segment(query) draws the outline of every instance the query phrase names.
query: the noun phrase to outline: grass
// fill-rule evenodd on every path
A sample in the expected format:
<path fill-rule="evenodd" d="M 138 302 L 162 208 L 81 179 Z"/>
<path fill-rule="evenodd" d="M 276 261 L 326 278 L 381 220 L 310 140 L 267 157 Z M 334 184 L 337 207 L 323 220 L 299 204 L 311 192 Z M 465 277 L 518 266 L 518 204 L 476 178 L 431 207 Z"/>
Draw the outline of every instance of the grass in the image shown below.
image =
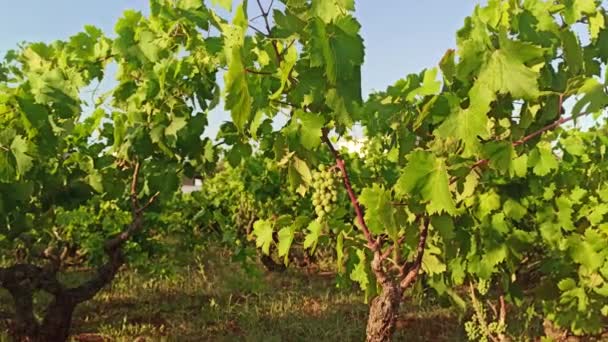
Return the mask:
<path fill-rule="evenodd" d="M 336 289 L 333 275 L 299 269 L 290 269 L 282 273 L 268 273 L 257 267 L 260 275 L 247 274 L 239 264 L 229 263 L 230 257 L 224 250 L 212 249 L 196 262 L 182 267 L 178 276 L 165 279 L 155 279 L 132 270 L 125 269 L 111 286 L 99 293 L 94 299 L 79 306 L 75 312 L 73 324 L 73 341 L 307 341 L 364 341 L 368 307 L 363 301 L 363 294 L 356 288 L 344 290 Z M 395 340 L 420 341 L 455 341 L 466 340 L 456 316 L 451 310 L 435 306 L 419 306 L 404 302 Z M 0 292 L 0 318 L 10 316 L 10 299 L 5 292 Z M 37 302 L 44 303 L 49 299 L 40 295 Z"/>

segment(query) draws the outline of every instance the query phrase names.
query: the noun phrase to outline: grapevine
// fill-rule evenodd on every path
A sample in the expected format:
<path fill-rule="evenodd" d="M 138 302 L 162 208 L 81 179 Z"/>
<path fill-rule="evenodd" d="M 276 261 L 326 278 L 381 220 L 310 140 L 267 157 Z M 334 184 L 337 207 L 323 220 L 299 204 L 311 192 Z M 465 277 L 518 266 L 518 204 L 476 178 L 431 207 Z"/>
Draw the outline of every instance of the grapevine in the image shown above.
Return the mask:
<path fill-rule="evenodd" d="M 245 234 L 266 257 L 275 252 L 288 265 L 290 251 L 300 246 L 310 252 L 321 246 L 332 246 L 340 279 L 358 284 L 370 305 L 365 338 L 371 342 L 391 340 L 405 293 L 419 281 L 472 314 L 464 329 L 472 340 L 503 340 L 515 331 L 507 318 L 527 310 L 574 335 L 595 335 L 605 333 L 608 314 L 608 151 L 607 110 L 608 14 L 604 3 L 594 0 L 517 1 L 493 0 L 477 7 L 456 35 L 456 48 L 447 50 L 437 65 L 403 77 L 383 90 L 364 96 L 361 85 L 365 46 L 353 1 L 256 1 L 252 8 L 245 2 L 213 1 L 231 12 L 227 19 L 201 1 L 151 0 L 149 15 L 128 10 L 117 23 L 115 36 L 92 27 L 61 42 L 25 44 L 9 54 L 0 65 L 0 246 L 7 264 L 0 267 L 0 285 L 12 295 L 16 306 L 16 334 L 21 340 L 66 341 L 75 307 L 108 286 L 127 260 L 161 250 L 152 240 L 170 234 L 193 240 L 181 245 L 190 248 L 217 233 L 242 260 L 256 253 L 253 246 L 243 246 Z M 117 65 L 116 86 L 104 95 L 94 94 L 92 113 L 85 113 L 82 91 L 106 79 L 110 64 Z M 66 254 L 96 270 L 88 281 L 75 287 L 60 281 L 69 264 Z M 211 111 L 219 102 L 230 115 L 215 139 L 202 137 Z M 182 177 L 202 176 L 204 190 L 181 198 L 175 194 Z M 54 297 L 43 318 L 36 317 L 30 305 L 40 290 Z M 353 152 L 335 142 L 365 140 L 369 145 Z M 462 298 L 460 289 L 471 283 L 469 301 Z M 492 302 L 493 316 L 477 294 Z M 539 297 L 535 289 L 550 289 Z M 591 129 L 580 129 L 581 120 Z"/>

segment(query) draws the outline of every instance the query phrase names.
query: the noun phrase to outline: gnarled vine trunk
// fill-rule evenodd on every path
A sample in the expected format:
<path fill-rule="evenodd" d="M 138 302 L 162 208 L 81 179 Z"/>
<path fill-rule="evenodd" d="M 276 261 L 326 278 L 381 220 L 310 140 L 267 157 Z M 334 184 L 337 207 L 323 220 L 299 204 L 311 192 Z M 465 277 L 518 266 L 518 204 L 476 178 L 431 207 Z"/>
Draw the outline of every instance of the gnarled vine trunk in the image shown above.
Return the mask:
<path fill-rule="evenodd" d="M 55 298 L 55 299 L 48 307 L 44 318 L 41 324 L 37 338 L 39 342 L 54 341 L 64 341 L 68 340 L 73 313 L 77 304 L 73 302 L 70 298 L 60 296 Z"/>
<path fill-rule="evenodd" d="M 401 289 L 398 284 L 392 283 L 388 283 L 382 285 L 382 293 L 372 300 L 370 307 L 366 331 L 366 342 L 382 342 L 391 341 L 394 333 L 399 310 L 402 293 Z"/>
<path fill-rule="evenodd" d="M 114 278 L 124 261 L 120 250 L 113 250 L 109 255 L 109 261 L 98 269 L 96 275 L 79 287 L 67 288 L 56 279 L 57 269 L 48 270 L 35 265 L 27 264 L 19 264 L 6 268 L 0 268 L 0 285 L 8 290 L 13 299 L 15 308 L 14 330 L 12 331 L 13 339 L 19 342 L 59 342 L 68 341 L 73 313 L 77 305 L 82 302 L 90 299 Z M 37 291 L 44 291 L 54 296 L 53 301 L 48 305 L 41 321 L 36 318 L 34 313 L 33 296 Z"/>

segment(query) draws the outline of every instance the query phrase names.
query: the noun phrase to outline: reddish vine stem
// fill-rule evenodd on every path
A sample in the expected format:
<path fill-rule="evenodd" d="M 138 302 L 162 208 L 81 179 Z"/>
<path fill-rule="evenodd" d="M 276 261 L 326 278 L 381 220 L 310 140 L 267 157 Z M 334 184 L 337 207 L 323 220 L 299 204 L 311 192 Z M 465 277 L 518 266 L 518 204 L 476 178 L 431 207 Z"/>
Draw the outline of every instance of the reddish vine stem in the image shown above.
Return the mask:
<path fill-rule="evenodd" d="M 160 194 L 161 193 L 157 191 L 146 203 L 137 210 L 137 213 L 140 213 L 147 209 L 157 198 Z"/>
<path fill-rule="evenodd" d="M 540 129 L 527 135 L 520 139 L 512 143 L 512 146 L 515 147 L 519 146 L 539 136 L 548 131 L 555 129 L 563 124 L 573 120 L 577 117 L 585 116 L 591 114 L 590 112 L 585 112 L 587 113 L 582 113 L 576 116 L 561 117 L 552 123 L 543 127 Z M 489 159 L 482 159 L 475 162 L 469 169 L 473 170 L 489 163 Z M 454 177 L 450 181 L 450 185 L 457 181 L 458 177 Z"/>
<path fill-rule="evenodd" d="M 380 257 L 381 260 L 384 260 L 388 258 L 395 248 L 395 246 L 397 246 L 401 244 L 405 239 L 405 235 L 404 235 L 397 240 L 397 242 L 389 246 Z"/>
<path fill-rule="evenodd" d="M 405 270 L 408 266 L 405 262 L 400 271 L 400 274 L 402 278 L 400 285 L 402 289 L 408 288 L 416 279 L 422 264 L 422 261 L 426 244 L 426 240 L 428 235 L 429 220 L 428 217 L 424 217 L 421 219 L 419 239 L 417 247 L 416 257 L 414 261 L 409 268 L 409 270 L 406 275 Z"/>
<path fill-rule="evenodd" d="M 109 252 L 112 252 L 119 248 L 124 242 L 131 238 L 136 231 L 140 229 L 143 220 L 142 215 L 143 211 L 149 207 L 158 197 L 160 193 L 158 192 L 153 195 L 143 206 L 140 206 L 137 196 L 137 186 L 140 168 L 140 162 L 135 162 L 130 189 L 130 193 L 132 217 L 132 221 L 128 228 L 113 238 L 106 241 L 104 245 L 104 249 Z"/>
<path fill-rule="evenodd" d="M 346 189 L 352 205 L 355 211 L 358 222 L 363 233 L 367 241 L 367 245 L 373 252 L 379 252 L 379 242 L 374 239 L 365 221 L 363 213 L 357 198 L 352 188 L 347 170 L 344 161 L 341 157 L 339 152 L 335 149 L 328 136 L 328 131 L 324 128 L 322 131 L 322 139 L 328 147 L 336 162 L 336 167 L 341 171 L 344 185 Z"/>

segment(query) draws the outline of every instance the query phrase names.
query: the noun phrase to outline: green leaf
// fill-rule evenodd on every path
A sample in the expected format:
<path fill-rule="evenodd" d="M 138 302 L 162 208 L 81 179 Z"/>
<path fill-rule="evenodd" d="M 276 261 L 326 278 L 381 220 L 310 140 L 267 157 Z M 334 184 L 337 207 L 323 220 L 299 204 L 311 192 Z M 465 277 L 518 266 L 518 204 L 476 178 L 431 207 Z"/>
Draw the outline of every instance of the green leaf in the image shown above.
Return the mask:
<path fill-rule="evenodd" d="M 583 68 L 583 52 L 577 37 L 574 32 L 569 30 L 565 30 L 561 32 L 561 37 L 563 45 L 565 64 L 567 67 L 570 75 L 578 75 Z"/>
<path fill-rule="evenodd" d="M 403 196 L 408 195 L 410 196 L 419 195 L 428 202 L 426 210 L 431 214 L 445 212 L 452 214 L 456 211 L 455 204 L 449 189 L 449 180 L 444 158 L 437 158 L 432 154 L 425 151 L 414 151 L 407 156 L 408 162 L 395 186 L 396 193 Z"/>
<path fill-rule="evenodd" d="M 511 143 L 507 142 L 497 141 L 491 141 L 484 145 L 483 148 L 485 158 L 489 160 L 489 165 L 493 168 L 504 173 L 513 174 L 513 160 L 515 157 L 515 152 Z"/>
<path fill-rule="evenodd" d="M 33 158 L 28 155 L 29 149 L 27 141 L 21 135 L 16 135 L 12 143 L 10 148 L 16 161 L 16 169 L 19 176 L 23 176 L 32 166 Z"/>
<path fill-rule="evenodd" d="M 407 95 L 406 100 L 410 101 L 414 100 L 416 96 L 424 96 L 436 94 L 440 89 L 442 83 L 436 80 L 438 70 L 435 67 L 430 69 L 426 69 L 424 72 L 422 83 L 418 88 L 414 89 Z"/>
<path fill-rule="evenodd" d="M 0 150 L 0 182 L 10 183 L 15 180 L 16 172 L 15 168 L 14 163 L 11 159 L 9 153 Z"/>
<path fill-rule="evenodd" d="M 340 232 L 337 237 L 336 244 L 336 264 L 337 272 L 341 274 L 342 273 L 344 272 L 344 233 Z"/>
<path fill-rule="evenodd" d="M 475 191 L 475 190 L 479 184 L 479 174 L 474 170 L 473 170 L 469 172 L 469 174 L 465 177 L 465 181 L 464 183 L 462 192 L 458 195 L 458 202 L 462 201 L 473 196 Z"/>
<path fill-rule="evenodd" d="M 564 18 L 567 24 L 571 25 L 580 20 L 583 16 L 583 14 L 591 14 L 596 12 L 597 10 L 596 4 L 594 0 L 571 0 L 569 1 L 565 1 Z"/>
<path fill-rule="evenodd" d="M 249 91 L 243 58 L 243 47 L 245 38 L 245 32 L 247 25 L 247 18 L 242 3 L 237 9 L 233 21 L 234 25 L 224 25 L 222 28 L 225 38 L 224 47 L 226 56 L 228 63 L 228 70 L 224 76 L 226 95 L 225 109 L 230 111 L 234 123 L 241 133 L 245 132 L 245 127 L 252 115 L 252 107 L 253 101 Z"/>
<path fill-rule="evenodd" d="M 570 231 L 574 231 L 575 227 L 572 221 L 573 207 L 572 203 L 568 197 L 563 195 L 556 198 L 555 201 L 558 211 L 557 210 L 558 221 L 563 229 Z"/>
<path fill-rule="evenodd" d="M 123 144 L 127 129 L 125 121 L 125 115 L 119 112 L 114 112 L 112 117 L 113 127 L 113 139 L 114 141 L 113 146 L 113 150 L 118 153 L 120 153 L 122 144 Z"/>
<path fill-rule="evenodd" d="M 299 130 L 300 134 L 300 140 L 303 146 L 308 149 L 313 149 L 317 147 L 321 144 L 322 129 L 325 123 L 324 118 L 320 115 L 315 114 L 302 111 L 298 111 L 295 115 L 297 121 L 299 122 L 300 126 Z"/>
<path fill-rule="evenodd" d="M 296 46 L 292 45 L 287 49 L 287 53 L 284 53 L 278 72 L 280 77 L 280 87 L 268 99 L 274 100 L 279 99 L 282 95 L 284 89 L 289 80 L 289 78 L 296 63 L 298 55 L 297 56 L 297 51 Z"/>
<path fill-rule="evenodd" d="M 470 107 L 466 109 L 458 109 L 456 113 L 452 113 L 435 131 L 438 136 L 443 138 L 456 137 L 464 142 L 464 147 L 463 156 L 467 157 L 477 154 L 480 150 L 479 138 L 485 139 L 489 138 L 488 119 L 484 111 L 480 111 Z"/>
<path fill-rule="evenodd" d="M 425 273 L 430 274 L 428 275 L 439 274 L 445 272 L 447 268 L 445 264 L 441 262 L 437 256 L 426 252 L 423 256 L 422 267 Z"/>
<path fill-rule="evenodd" d="M 320 18 L 325 22 L 328 23 L 340 16 L 346 11 L 350 11 L 354 10 L 354 0 L 312 0 L 312 13 L 316 16 Z"/>
<path fill-rule="evenodd" d="M 604 15 L 602 12 L 598 11 L 595 15 L 591 16 L 589 16 L 589 33 L 592 40 L 596 40 L 598 37 L 601 30 L 605 28 L 605 20 Z"/>
<path fill-rule="evenodd" d="M 367 262 L 367 258 L 365 253 L 363 250 L 357 249 L 356 254 L 358 258 L 358 262 L 355 267 L 352 271 L 350 275 L 350 279 L 358 283 L 361 289 L 366 292 L 370 286 L 370 277 L 368 273 Z"/>
<path fill-rule="evenodd" d="M 541 176 L 545 176 L 551 172 L 551 170 L 556 170 L 558 167 L 558 162 L 555 156 L 552 151 L 550 143 L 546 142 L 539 142 L 536 147 L 530 154 L 528 161 L 529 166 L 533 167 L 533 171 L 536 175 Z"/>
<path fill-rule="evenodd" d="M 169 126 L 165 128 L 165 135 L 169 136 L 173 136 L 177 138 L 177 132 L 183 128 L 187 125 L 187 119 L 184 117 L 174 117 Z"/>
<path fill-rule="evenodd" d="M 232 0 L 211 0 L 212 4 L 215 5 L 219 5 L 223 8 L 230 12 L 232 11 Z"/>
<path fill-rule="evenodd" d="M 515 45 L 508 41 L 502 41 L 507 46 L 493 52 L 488 62 L 483 68 L 479 75 L 478 79 L 469 94 L 471 98 L 471 105 L 476 107 L 479 106 L 485 108 L 495 97 L 495 93 L 506 94 L 511 94 L 514 98 L 535 99 L 539 94 L 537 80 L 539 73 L 531 69 L 524 64 L 530 57 L 536 57 L 542 55 L 542 50 L 538 49 L 525 55 L 521 55 L 520 49 L 524 46 L 532 48 L 530 45 L 525 45 L 521 43 Z"/>
<path fill-rule="evenodd" d="M 314 220 L 310 222 L 307 228 L 309 232 L 306 236 L 303 245 L 304 249 L 310 249 L 313 253 L 316 248 L 318 241 L 323 229 L 323 225 L 318 220 Z"/>
<path fill-rule="evenodd" d="M 249 157 L 252 153 L 252 149 L 250 145 L 242 143 L 237 143 L 226 153 L 226 158 L 230 165 L 234 167 L 238 166 L 241 162 L 243 158 Z"/>
<path fill-rule="evenodd" d="M 254 223 L 253 228 L 252 234 L 256 237 L 256 246 L 262 249 L 263 254 L 269 255 L 270 245 L 274 242 L 273 237 L 273 231 L 272 222 L 265 220 L 259 220 Z"/>
<path fill-rule="evenodd" d="M 510 198 L 505 201 L 505 202 L 503 206 L 503 211 L 507 217 L 516 221 L 520 221 L 527 213 L 527 209 L 518 202 Z"/>
<path fill-rule="evenodd" d="M 479 204 L 477 214 L 478 218 L 483 218 L 487 216 L 492 212 L 500 208 L 501 203 L 500 201 L 500 197 L 493 189 L 488 192 L 479 195 Z"/>
<path fill-rule="evenodd" d="M 455 236 L 455 229 L 453 221 L 451 217 L 447 215 L 433 215 L 431 218 L 431 224 L 434 228 L 438 230 L 442 237 L 444 241 L 451 241 Z"/>
<path fill-rule="evenodd" d="M 139 46 L 141 50 L 144 55 L 150 62 L 154 63 L 159 60 L 159 51 L 160 51 L 158 42 L 156 42 L 156 35 L 152 32 L 147 30 L 143 30 L 139 32 Z"/>
<path fill-rule="evenodd" d="M 455 76 L 456 71 L 455 54 L 455 50 L 451 49 L 446 51 L 439 64 L 445 81 L 448 85 L 452 84 Z"/>
<path fill-rule="evenodd" d="M 312 177 L 311 172 L 306 162 L 302 160 L 295 156 L 294 155 L 293 162 L 293 167 L 297 170 L 301 177 L 306 183 L 311 184 L 312 182 Z"/>
<path fill-rule="evenodd" d="M 95 191 L 99 193 L 103 193 L 104 190 L 103 185 L 103 179 L 102 175 L 96 170 L 94 169 L 89 171 L 89 175 L 86 178 L 86 179 L 88 183 Z"/>
<path fill-rule="evenodd" d="M 365 206 L 365 220 L 370 230 L 374 234 L 380 234 L 386 232 L 388 232 L 391 239 L 396 240 L 398 231 L 394 216 L 396 211 L 394 207 L 391 204 L 391 198 L 390 191 L 386 190 L 378 184 L 374 184 L 371 188 L 368 187 L 363 189 L 359 198 L 360 203 Z"/>
<path fill-rule="evenodd" d="M 456 137 L 465 143 L 464 156 L 471 156 L 479 152 L 480 146 L 478 138 L 489 139 L 488 120 L 487 113 L 489 112 L 491 103 L 496 99 L 496 94 L 511 94 L 514 98 L 535 99 L 539 96 L 538 79 L 539 73 L 526 66 L 525 62 L 533 58 L 540 57 L 544 50 L 531 45 L 512 41 L 501 37 L 501 48 L 491 54 L 487 63 L 483 66 L 475 83 L 469 92 L 470 104 L 467 109 L 459 109 L 450 115 L 436 131 L 440 137 Z"/>
<path fill-rule="evenodd" d="M 524 154 L 513 160 L 513 166 L 514 174 L 518 177 L 524 178 L 527 174 L 528 162 L 528 156 Z"/>
<path fill-rule="evenodd" d="M 486 251 L 480 261 L 479 266 L 479 273 L 480 278 L 485 279 L 489 279 L 492 273 L 496 272 L 496 266 L 506 259 L 507 254 L 508 250 L 506 245 L 502 244 L 502 245 L 495 246 L 487 250 Z"/>
<path fill-rule="evenodd" d="M 363 63 L 364 55 L 364 50 L 363 41 L 359 33 L 360 25 L 352 16 L 342 16 L 330 25 L 317 18 L 315 18 L 308 23 L 307 30 L 310 35 L 310 42 L 307 51 L 310 56 L 310 66 L 314 68 L 317 67 L 323 67 L 329 85 L 343 88 L 344 82 L 348 85 L 353 86 L 352 82 L 358 82 L 353 85 L 360 89 L 360 68 Z"/>
<path fill-rule="evenodd" d="M 199 0 L 179 0 L 178 5 L 179 8 L 187 10 L 195 10 L 200 8 L 203 6 L 203 2 Z M 213 2 L 214 4 L 219 1 L 217 0 L 212 0 L 212 4 Z M 226 8 L 230 11 L 232 9 L 228 8 Z"/>
<path fill-rule="evenodd" d="M 587 113 L 594 113 L 603 110 L 608 104 L 608 96 L 604 89 L 604 85 L 594 78 L 588 78 L 580 88 L 577 95 L 581 95 L 580 99 L 576 102 L 572 108 L 572 115 L 576 116 L 584 112 Z"/>
<path fill-rule="evenodd" d="M 604 262 L 602 255 L 596 252 L 593 247 L 588 241 L 581 239 L 580 236 L 573 235 L 568 238 L 567 242 L 569 247 L 569 251 L 570 255 L 575 262 L 579 263 L 587 268 L 589 272 L 594 272 L 602 266 Z"/>
<path fill-rule="evenodd" d="M 604 215 L 608 213 L 608 203 L 602 203 L 594 206 L 592 211 L 591 212 L 587 217 L 592 226 L 596 226 L 603 222 L 603 219 Z"/>
<path fill-rule="evenodd" d="M 561 140 L 560 143 L 569 154 L 576 156 L 582 156 L 585 152 L 585 145 L 581 138 L 579 136 L 571 135 L 566 138 Z"/>
<path fill-rule="evenodd" d="M 558 282 L 558 288 L 562 291 L 568 291 L 573 289 L 576 287 L 576 283 L 574 279 L 570 278 L 566 278 L 561 280 Z"/>
<path fill-rule="evenodd" d="M 278 251 L 278 257 L 284 257 L 284 264 L 288 266 L 289 256 L 289 252 L 294 238 L 296 226 L 295 224 L 290 226 L 284 227 L 278 231 L 278 243 L 277 247 Z"/>

